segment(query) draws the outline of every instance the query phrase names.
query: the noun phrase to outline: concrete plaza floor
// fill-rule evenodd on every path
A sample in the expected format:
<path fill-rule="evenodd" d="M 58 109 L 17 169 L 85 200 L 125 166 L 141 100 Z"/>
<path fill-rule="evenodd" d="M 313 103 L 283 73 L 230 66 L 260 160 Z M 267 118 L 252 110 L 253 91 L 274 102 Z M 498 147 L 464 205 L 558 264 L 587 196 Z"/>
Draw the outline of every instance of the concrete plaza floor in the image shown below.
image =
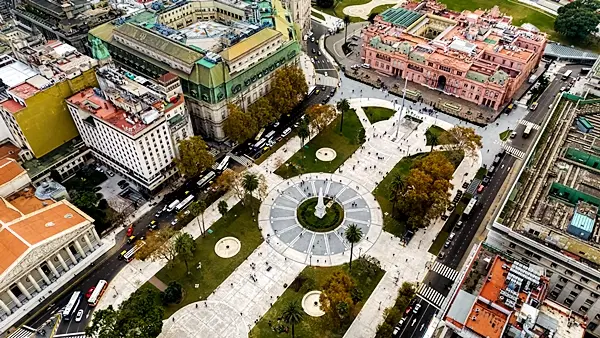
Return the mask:
<path fill-rule="evenodd" d="M 412 124 L 401 118 L 397 138 L 396 131 L 400 115 L 399 106 L 390 101 L 371 98 L 350 99 L 350 106 L 355 108 L 366 130 L 367 141 L 333 174 L 306 174 L 319 183 L 311 188 L 314 193 L 317 186 L 327 179 L 342 179 L 343 186 L 352 186 L 358 193 L 341 199 L 346 202 L 363 199 L 370 212 L 370 227 L 367 231 L 368 238 L 357 244 L 358 254 L 366 252 L 380 261 L 386 273 L 347 332 L 345 337 L 374 337 L 376 328 L 383 319 L 383 310 L 393 304 L 400 286 L 404 281 L 417 282 L 422 279 L 434 257 L 426 251 L 445 222 L 439 218 L 425 230 L 418 230 L 408 246 L 403 246 L 398 238 L 381 230 L 381 213 L 371 192 L 386 174 L 401 158 L 427 150 L 424 133 L 432 124 L 447 129 L 453 125 L 433 116 L 419 114 L 406 107 L 402 115 L 411 114 L 424 121 L 419 124 Z M 302 252 L 304 259 L 287 254 L 289 248 L 282 251 L 273 232 L 268 237 L 270 216 L 262 219 L 259 213 L 259 224 L 265 237 L 270 239 L 264 242 L 204 301 L 193 303 L 181 309 L 166 321 L 160 338 L 213 337 L 246 337 L 249 331 L 293 281 L 306 265 L 316 263 L 315 259 L 306 261 L 307 254 Z M 111 282 L 111 286 L 97 307 L 117 306 L 165 265 L 166 261 L 144 262 L 134 260 Z M 261 213 L 271 209 L 276 198 L 281 198 L 281 192 L 291 188 L 300 179 L 294 178 L 286 181 L 272 172 L 302 147 L 298 137 L 293 137 L 259 166 L 252 166 L 249 171 L 264 176 L 269 187 L 270 193 L 261 207 Z M 454 173 L 452 196 L 461 186 L 463 181 L 472 179 L 480 166 L 482 157 L 480 153 L 473 157 L 466 156 Z M 388 120 L 371 124 L 366 117 L 362 108 L 367 106 L 379 106 L 395 109 L 397 113 Z M 208 228 L 221 217 L 217 209 L 218 200 L 206 210 L 205 222 Z M 196 222 L 192 221 L 183 230 L 196 238 L 201 234 Z M 239 201 L 229 193 L 222 197 L 231 207 Z M 350 257 L 343 254 L 333 259 L 333 264 L 344 264 Z M 379 235 L 370 234 L 378 225 Z M 368 164 L 373 167 L 365 169 L 361 165 Z"/>

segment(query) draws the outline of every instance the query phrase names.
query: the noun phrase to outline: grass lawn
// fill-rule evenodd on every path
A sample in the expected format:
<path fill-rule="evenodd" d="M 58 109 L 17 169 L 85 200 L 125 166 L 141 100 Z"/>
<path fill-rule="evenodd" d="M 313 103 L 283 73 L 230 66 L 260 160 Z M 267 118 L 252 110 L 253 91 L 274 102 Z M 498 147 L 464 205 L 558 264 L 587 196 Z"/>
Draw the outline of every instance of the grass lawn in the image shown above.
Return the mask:
<path fill-rule="evenodd" d="M 440 231 L 437 236 L 434 242 L 429 249 L 428 252 L 437 256 L 443 247 L 443 246 L 445 242 L 449 236 L 449 233 L 445 231 Z"/>
<path fill-rule="evenodd" d="M 344 115 L 343 133 L 339 132 L 341 117 L 340 115 L 320 133 L 304 146 L 305 147 L 297 152 L 285 163 L 274 172 L 284 178 L 296 176 L 304 173 L 317 172 L 323 172 L 332 173 L 356 151 L 364 141 L 359 140 L 360 133 L 364 135 L 362 126 L 354 110 L 349 110 Z M 333 149 L 337 152 L 337 156 L 333 161 L 327 162 L 323 162 L 316 159 L 316 151 L 324 147 L 328 147 Z"/>
<path fill-rule="evenodd" d="M 371 10 L 370 15 L 374 13 L 375 13 L 379 14 L 384 12 L 386 10 L 390 8 L 395 6 L 397 4 L 385 4 L 376 7 Z"/>
<path fill-rule="evenodd" d="M 485 177 L 487 173 L 487 169 L 483 168 L 479 168 L 477 172 L 475 178 L 478 179 L 482 180 Z"/>
<path fill-rule="evenodd" d="M 471 197 L 465 195 L 457 204 L 455 208 L 450 215 L 439 233 L 433 243 L 429 248 L 428 252 L 436 255 L 443 249 L 443 246 L 454 226 L 459 220 Z"/>
<path fill-rule="evenodd" d="M 276 333 L 269 325 L 269 321 L 274 328 L 276 326 L 284 308 L 290 302 L 296 300 L 301 305 L 302 298 L 308 291 L 317 290 L 321 290 L 329 278 L 337 271 L 343 271 L 348 272 L 347 263 L 341 266 L 331 267 L 306 267 L 296 279 L 277 300 L 269 310 L 254 327 L 249 334 L 249 338 L 268 338 L 291 337 L 290 333 Z M 320 317 L 312 317 L 305 314 L 300 324 L 296 325 L 295 330 L 295 337 L 300 338 L 342 338 L 351 324 L 351 320 L 338 327 L 332 325 L 327 315 Z M 355 286 L 362 291 L 363 296 L 361 301 L 357 304 L 354 316 L 358 313 L 385 273 L 383 270 L 379 269 L 378 273 L 361 281 L 356 277 L 349 274 L 354 281 Z M 355 265 L 353 262 L 353 270 Z"/>
<path fill-rule="evenodd" d="M 172 304 L 165 307 L 165 318 L 167 318 L 180 308 L 190 303 L 205 299 L 249 256 L 256 247 L 262 243 L 263 239 L 256 223 L 252 217 L 250 208 L 238 203 L 224 216 L 211 226 L 212 233 L 207 233 L 206 237 L 199 237 L 196 241 L 196 250 L 193 259 L 188 263 L 191 274 L 187 276 L 184 262 L 176 257 L 171 266 L 167 265 L 155 275 L 166 284 L 172 281 L 177 281 L 182 284 L 184 291 L 184 299 L 178 304 Z M 234 257 L 227 259 L 220 258 L 215 254 L 214 247 L 217 241 L 226 236 L 232 236 L 240 239 L 242 246 L 240 252 Z M 201 270 L 196 269 L 198 262 L 202 263 Z M 199 288 L 194 288 L 195 284 L 199 284 Z M 253 203 L 259 203 L 255 199 Z"/>
<path fill-rule="evenodd" d="M 370 2 L 372 0 L 340 0 L 335 6 L 331 8 L 321 8 L 315 5 L 313 7 L 327 14 L 338 17 L 343 19 L 345 14 L 343 13 L 343 9 L 349 6 L 365 4 Z M 356 17 L 351 17 L 351 22 L 357 22 L 364 21 L 363 19 Z"/>
<path fill-rule="evenodd" d="M 311 15 L 319 19 L 324 20 L 325 20 L 325 18 L 322 14 L 312 11 L 311 10 Z"/>
<path fill-rule="evenodd" d="M 372 124 L 373 124 L 380 121 L 387 120 L 394 115 L 395 111 L 392 109 L 380 107 L 363 107 L 363 109 L 369 120 Z"/>
<path fill-rule="evenodd" d="M 433 125 L 429 128 L 428 128 L 425 134 L 427 140 L 426 145 L 430 146 L 431 144 L 440 145 L 446 144 L 449 142 L 440 142 L 439 137 L 446 132 L 446 130 L 438 126 Z"/>
<path fill-rule="evenodd" d="M 407 157 L 402 158 L 378 185 L 373 192 L 381 208 L 384 218 L 384 230 L 398 236 L 404 235 L 405 227 L 405 223 L 403 220 L 392 217 L 393 211 L 393 205 L 390 201 L 390 185 L 396 175 L 404 176 L 407 175 L 416 160 L 423 158 L 429 154 L 427 153 L 422 153 Z M 460 164 L 464 156 L 451 156 L 450 152 L 444 152 L 444 154 L 448 154 L 449 159 L 453 164 L 455 168 Z"/>
<path fill-rule="evenodd" d="M 499 136 L 502 141 L 506 141 L 509 137 L 512 131 L 513 130 L 507 129 L 509 130 L 504 131 L 499 134 Z"/>
<path fill-rule="evenodd" d="M 286 135 L 283 139 L 278 142 L 272 147 L 271 147 L 265 152 L 257 159 L 255 161 L 255 165 L 259 165 L 263 162 L 271 155 L 278 150 L 284 145 L 293 137 L 297 135 L 297 129 L 294 129 L 290 134 Z"/>

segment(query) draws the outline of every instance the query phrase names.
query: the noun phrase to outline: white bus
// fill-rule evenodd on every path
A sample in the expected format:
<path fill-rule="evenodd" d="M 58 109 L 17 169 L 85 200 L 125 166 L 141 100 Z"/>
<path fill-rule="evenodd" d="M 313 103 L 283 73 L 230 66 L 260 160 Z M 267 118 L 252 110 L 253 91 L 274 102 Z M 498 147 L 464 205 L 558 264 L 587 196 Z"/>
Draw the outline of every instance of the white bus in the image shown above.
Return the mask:
<path fill-rule="evenodd" d="M 525 129 L 523 133 L 523 138 L 525 138 L 529 137 L 530 134 L 532 130 L 532 126 L 530 123 Z"/>
<path fill-rule="evenodd" d="M 255 148 L 262 148 L 262 146 L 266 143 L 267 139 L 263 138 L 257 142 L 252 146 Z"/>
<path fill-rule="evenodd" d="M 169 212 L 173 211 L 173 209 L 181 202 L 177 199 L 170 204 L 168 206 L 166 210 Z"/>
<path fill-rule="evenodd" d="M 185 208 L 186 207 L 191 203 L 192 203 L 194 199 L 194 195 L 190 195 L 187 197 L 182 201 L 175 207 L 175 211 L 178 212 Z"/>
<path fill-rule="evenodd" d="M 568 70 L 563 74 L 562 78 L 563 80 L 567 80 L 571 75 L 572 74 L 572 70 Z"/>
<path fill-rule="evenodd" d="M 120 259 L 124 260 L 127 262 L 129 262 L 135 258 L 134 255 L 135 257 L 136 252 L 140 250 L 145 244 L 145 241 L 137 241 L 134 247 L 127 251 L 122 252 L 119 258 Z"/>
<path fill-rule="evenodd" d="M 230 156 L 228 154 L 220 163 L 217 167 L 216 170 L 221 171 L 225 170 L 227 168 L 229 160 L 230 160 Z"/>
<path fill-rule="evenodd" d="M 267 140 L 274 136 L 276 132 L 277 131 L 273 130 L 271 131 L 265 135 L 265 139 L 267 139 Z"/>
<path fill-rule="evenodd" d="M 465 209 L 464 210 L 463 214 L 467 216 L 471 213 L 472 210 L 475 206 L 477 202 L 477 200 L 476 198 L 472 198 L 469 202 Z"/>
<path fill-rule="evenodd" d="M 88 300 L 88 305 L 92 307 L 96 306 L 98 302 L 101 298 L 105 291 L 107 287 L 108 283 L 106 280 L 100 280 L 96 286 L 89 299 Z"/>
<path fill-rule="evenodd" d="M 81 298 L 82 296 L 80 291 L 75 291 L 72 295 L 69 301 L 66 306 L 63 310 L 62 315 L 63 320 L 70 321 L 71 317 L 76 311 L 80 303 Z"/>
<path fill-rule="evenodd" d="M 198 187 L 201 189 L 214 178 L 215 178 L 216 175 L 214 171 L 210 171 L 210 172 L 197 182 Z"/>
<path fill-rule="evenodd" d="M 308 89 L 307 96 L 311 96 L 314 92 L 315 93 L 317 87 L 315 86 L 310 86 Z"/>

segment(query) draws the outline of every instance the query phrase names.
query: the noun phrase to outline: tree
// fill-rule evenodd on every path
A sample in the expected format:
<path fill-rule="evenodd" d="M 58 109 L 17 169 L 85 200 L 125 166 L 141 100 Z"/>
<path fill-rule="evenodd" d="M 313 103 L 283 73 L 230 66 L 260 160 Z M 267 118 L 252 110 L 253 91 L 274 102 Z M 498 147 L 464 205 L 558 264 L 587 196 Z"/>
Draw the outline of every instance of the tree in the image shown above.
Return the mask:
<path fill-rule="evenodd" d="M 240 174 L 236 173 L 234 179 L 232 180 L 231 187 L 235 197 L 238 198 L 245 206 L 245 199 L 246 193 L 243 184 L 244 176 Z"/>
<path fill-rule="evenodd" d="M 282 115 L 290 113 L 295 106 L 302 100 L 308 91 L 308 88 L 303 71 L 299 68 L 294 66 L 285 66 L 276 71 L 271 81 L 271 91 L 266 95 L 272 107 L 277 107 L 277 112 L 273 114 L 276 121 Z"/>
<path fill-rule="evenodd" d="M 330 122 L 335 117 L 336 113 L 332 106 L 326 105 L 317 104 L 310 107 L 305 111 L 309 119 L 311 127 L 319 131 L 320 132 L 325 129 Z"/>
<path fill-rule="evenodd" d="M 82 191 L 71 191 L 71 199 L 74 205 L 80 208 L 87 209 L 95 209 L 101 198 L 101 195 L 89 190 Z"/>
<path fill-rule="evenodd" d="M 478 150 L 482 147 L 481 136 L 476 134 L 475 130 L 473 128 L 460 126 L 455 126 L 444 133 L 440 134 L 440 143 L 449 144 L 456 144 L 458 148 L 464 151 L 466 156 L 475 156 Z"/>
<path fill-rule="evenodd" d="M 406 183 L 405 178 L 401 175 L 397 173 L 396 173 L 392 180 L 392 181 L 389 186 L 390 195 L 389 198 L 392 203 L 394 209 L 396 208 L 398 203 L 402 197 L 402 193 L 404 192 L 406 187 Z"/>
<path fill-rule="evenodd" d="M 352 270 L 353 248 L 354 244 L 359 242 L 362 238 L 363 234 L 361 229 L 355 224 L 350 224 L 346 230 L 345 233 L 345 239 L 351 244 L 350 257 L 349 266 L 349 270 L 352 271 Z"/>
<path fill-rule="evenodd" d="M 236 181 L 237 176 L 236 172 L 231 169 L 228 168 L 219 175 L 216 180 L 215 185 L 218 189 L 226 191 L 230 189 L 234 183 L 235 179 Z"/>
<path fill-rule="evenodd" d="M 262 201 L 267 197 L 269 191 L 268 190 L 268 185 L 265 176 L 261 174 L 261 175 L 258 176 L 258 186 L 257 188 L 258 198 L 261 202 Z"/>
<path fill-rule="evenodd" d="M 99 338 L 112 338 L 116 337 L 131 338 L 155 338 L 161 333 L 163 324 L 162 319 L 164 314 L 164 310 L 160 302 L 160 295 L 158 291 L 147 288 L 141 288 L 135 292 L 116 309 L 111 305 L 106 309 L 98 310 L 94 312 L 92 322 L 85 330 L 87 336 Z"/>
<path fill-rule="evenodd" d="M 258 129 L 257 122 L 251 114 L 244 113 L 239 106 L 230 103 L 227 106 L 229 114 L 223 125 L 223 130 L 226 136 L 238 144 L 242 143 L 257 133 Z"/>
<path fill-rule="evenodd" d="M 245 173 L 243 177 L 242 183 L 245 193 L 245 197 L 246 199 L 250 197 L 253 193 L 259 186 L 259 179 L 257 175 L 253 173 Z"/>
<path fill-rule="evenodd" d="M 295 300 L 288 303 L 284 309 L 282 313 L 282 317 L 284 321 L 292 327 L 292 338 L 296 337 L 295 336 L 295 326 L 301 322 L 303 318 L 304 312 L 299 304 L 297 300 Z"/>
<path fill-rule="evenodd" d="M 377 15 L 379 15 L 379 13 L 375 13 L 373 12 L 369 14 L 367 21 L 371 23 L 372 25 L 374 22 L 374 20 Z"/>
<path fill-rule="evenodd" d="M 259 129 L 277 120 L 273 107 L 269 101 L 266 97 L 262 97 L 249 106 L 248 111 L 256 122 Z"/>
<path fill-rule="evenodd" d="M 343 19 L 344 23 L 345 37 L 344 41 L 344 45 L 348 44 L 347 43 L 347 28 L 351 21 L 349 15 L 345 15 Z"/>
<path fill-rule="evenodd" d="M 300 122 L 297 132 L 301 140 L 301 144 L 303 148 L 304 147 L 304 143 L 307 138 L 310 137 L 310 131 L 307 119 L 303 118 Z"/>
<path fill-rule="evenodd" d="M 414 163 L 413 168 L 419 169 L 431 176 L 433 180 L 451 180 L 453 176 L 454 171 L 454 167 L 447 158 L 442 152 L 437 151 L 431 153 L 427 156 L 419 160 Z"/>
<path fill-rule="evenodd" d="M 165 259 L 170 263 L 175 257 L 177 253 L 174 243 L 171 239 L 176 233 L 176 231 L 169 227 L 167 227 L 153 232 L 146 238 L 145 245 L 140 248 L 136 253 L 136 258 L 142 260 L 151 259 L 149 260 L 155 261 L 161 259 Z"/>
<path fill-rule="evenodd" d="M 187 233 L 182 233 L 177 234 L 174 241 L 174 246 L 178 257 L 184 261 L 186 268 L 186 273 L 189 274 L 188 262 L 194 258 L 194 253 L 196 249 L 196 245 L 191 235 Z"/>
<path fill-rule="evenodd" d="M 558 16 L 555 20 L 554 25 L 554 30 L 575 42 L 583 42 L 593 33 L 597 32 L 597 27 L 600 22 L 600 14 L 597 12 L 600 7 L 600 3 L 596 0 L 577 0 L 563 6 L 558 9 Z"/>
<path fill-rule="evenodd" d="M 189 210 L 192 215 L 196 218 L 200 218 L 198 225 L 203 237 L 206 235 L 204 217 L 204 213 L 207 207 L 205 202 L 203 201 L 194 201 L 190 206 L 188 210 Z M 200 225 L 200 221 L 201 219 L 201 223 Z"/>
<path fill-rule="evenodd" d="M 179 143 L 179 157 L 174 160 L 175 163 L 180 173 L 185 176 L 192 177 L 213 166 L 215 162 L 214 157 L 208 150 L 208 146 L 200 136 L 192 136 L 191 138 L 182 140 Z"/>
<path fill-rule="evenodd" d="M 349 317 L 349 315 L 352 311 L 354 304 L 352 297 L 351 292 L 355 286 L 351 278 L 344 272 L 340 271 L 336 271 L 327 281 L 324 286 L 320 298 L 320 302 L 322 310 L 329 315 L 333 322 L 338 326 Z"/>
<path fill-rule="evenodd" d="M 133 207 L 131 203 L 124 201 L 120 199 L 115 199 L 111 201 L 111 207 L 107 213 L 107 220 L 112 226 L 119 227 L 128 225 L 128 221 L 129 215 L 131 215 L 133 211 Z"/>
<path fill-rule="evenodd" d="M 345 98 L 344 98 L 337 102 L 336 107 L 341 113 L 340 131 L 341 133 L 343 129 L 344 117 L 344 113 L 350 109 L 350 105 L 348 100 Z"/>
<path fill-rule="evenodd" d="M 321 8 L 329 8 L 333 7 L 334 3 L 334 0 L 317 0 L 317 6 Z"/>
<path fill-rule="evenodd" d="M 226 201 L 225 200 L 221 200 L 218 204 L 218 209 L 219 213 L 223 216 L 228 212 L 228 206 Z"/>
<path fill-rule="evenodd" d="M 166 305 L 180 302 L 182 298 L 183 294 L 182 285 L 176 281 L 171 281 L 168 285 L 164 292 L 161 293 L 161 297 L 164 305 L 165 304 Z"/>

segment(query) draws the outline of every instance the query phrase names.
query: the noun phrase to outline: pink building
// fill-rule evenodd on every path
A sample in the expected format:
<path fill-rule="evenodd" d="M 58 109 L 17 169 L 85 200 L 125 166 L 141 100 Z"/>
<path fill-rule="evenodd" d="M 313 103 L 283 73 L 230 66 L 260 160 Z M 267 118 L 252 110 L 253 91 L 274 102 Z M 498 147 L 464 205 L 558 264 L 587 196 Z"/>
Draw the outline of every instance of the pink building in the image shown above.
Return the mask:
<path fill-rule="evenodd" d="M 403 8 L 390 8 L 376 17 L 374 23 L 363 29 L 361 55 L 363 60 L 375 70 L 390 76 L 400 77 L 486 107 L 499 110 L 510 101 L 517 90 L 537 67 L 546 44 L 545 34 L 511 26 L 511 17 L 503 16 L 496 7 L 486 12 L 482 11 L 455 13 L 444 9 L 434 2 L 423 2 L 416 6 L 414 10 Z M 428 9 L 437 6 L 436 11 Z"/>

